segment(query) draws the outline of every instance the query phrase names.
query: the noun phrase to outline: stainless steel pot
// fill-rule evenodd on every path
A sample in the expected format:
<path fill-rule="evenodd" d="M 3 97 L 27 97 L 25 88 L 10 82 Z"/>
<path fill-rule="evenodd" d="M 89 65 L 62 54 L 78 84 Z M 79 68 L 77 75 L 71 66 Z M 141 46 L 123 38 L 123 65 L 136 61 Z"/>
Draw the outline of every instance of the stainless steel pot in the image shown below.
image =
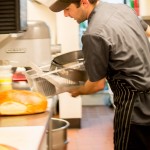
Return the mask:
<path fill-rule="evenodd" d="M 68 121 L 61 119 L 56 118 L 52 118 L 52 150 L 66 150 L 68 141 L 67 138 L 67 129 L 69 126 L 70 125 Z"/>

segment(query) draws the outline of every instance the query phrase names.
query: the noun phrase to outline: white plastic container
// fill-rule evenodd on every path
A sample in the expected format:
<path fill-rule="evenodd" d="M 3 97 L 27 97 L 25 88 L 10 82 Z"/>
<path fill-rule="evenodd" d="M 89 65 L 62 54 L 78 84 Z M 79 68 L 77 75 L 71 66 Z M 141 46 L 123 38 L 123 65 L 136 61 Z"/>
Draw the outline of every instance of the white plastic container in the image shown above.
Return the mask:
<path fill-rule="evenodd" d="M 0 65 L 0 91 L 2 91 L 12 89 L 12 69 L 11 71 L 12 66 L 10 65 Z"/>

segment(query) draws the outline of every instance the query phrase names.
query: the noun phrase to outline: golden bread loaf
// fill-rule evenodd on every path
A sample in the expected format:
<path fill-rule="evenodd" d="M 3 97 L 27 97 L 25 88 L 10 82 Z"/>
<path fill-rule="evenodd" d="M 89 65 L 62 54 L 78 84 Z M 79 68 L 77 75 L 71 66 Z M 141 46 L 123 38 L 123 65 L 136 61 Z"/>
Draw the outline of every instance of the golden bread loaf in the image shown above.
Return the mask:
<path fill-rule="evenodd" d="M 12 147 L 8 145 L 2 144 L 0 144 L 0 150 L 17 150 L 17 149 Z"/>
<path fill-rule="evenodd" d="M 24 90 L 9 90 L 1 92 L 0 93 L 0 115 L 16 115 L 27 114 L 31 114 L 38 113 L 46 111 L 47 107 L 47 101 L 46 97 L 40 94 L 40 93 Z"/>

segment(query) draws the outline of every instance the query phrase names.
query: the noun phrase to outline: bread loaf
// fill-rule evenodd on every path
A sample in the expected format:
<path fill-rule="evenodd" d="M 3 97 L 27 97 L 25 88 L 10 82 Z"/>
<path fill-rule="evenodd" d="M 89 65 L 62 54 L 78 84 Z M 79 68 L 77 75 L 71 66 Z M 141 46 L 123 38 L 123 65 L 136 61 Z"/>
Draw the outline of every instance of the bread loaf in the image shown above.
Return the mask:
<path fill-rule="evenodd" d="M 27 114 L 31 114 L 38 113 L 46 111 L 47 107 L 47 101 L 46 97 L 36 92 L 29 91 L 25 90 L 8 90 L 6 91 L 0 92 L 0 114 L 3 115 L 16 115 Z"/>
<path fill-rule="evenodd" d="M 17 149 L 12 147 L 8 145 L 2 144 L 0 144 L 0 150 L 17 150 Z"/>

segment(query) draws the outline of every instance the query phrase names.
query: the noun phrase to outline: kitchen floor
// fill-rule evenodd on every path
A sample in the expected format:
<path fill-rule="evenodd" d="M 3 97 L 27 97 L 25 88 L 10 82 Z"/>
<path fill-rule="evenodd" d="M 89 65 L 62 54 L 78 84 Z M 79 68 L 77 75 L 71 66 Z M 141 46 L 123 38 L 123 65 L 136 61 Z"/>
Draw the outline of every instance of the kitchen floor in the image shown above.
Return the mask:
<path fill-rule="evenodd" d="M 67 145 L 67 150 L 113 150 L 113 123 L 114 109 L 109 107 L 110 106 L 105 106 L 101 105 L 103 106 L 83 106 L 82 112 L 81 127 L 82 128 L 69 128 L 67 131 L 68 141 L 69 141 Z"/>

